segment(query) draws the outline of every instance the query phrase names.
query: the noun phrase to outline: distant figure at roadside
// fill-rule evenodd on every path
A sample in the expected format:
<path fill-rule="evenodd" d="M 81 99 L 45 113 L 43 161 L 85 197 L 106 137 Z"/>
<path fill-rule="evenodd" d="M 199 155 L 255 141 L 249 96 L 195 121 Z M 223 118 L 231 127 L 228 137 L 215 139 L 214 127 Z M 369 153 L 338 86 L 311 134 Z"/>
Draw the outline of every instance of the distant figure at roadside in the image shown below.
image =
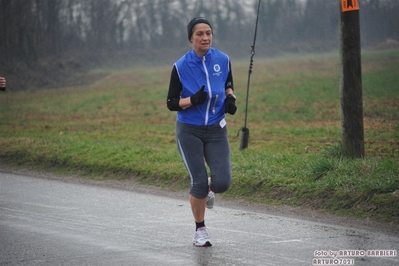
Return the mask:
<path fill-rule="evenodd" d="M 6 87 L 6 79 L 4 77 L 0 77 L 0 89 L 1 91 L 5 91 Z"/>

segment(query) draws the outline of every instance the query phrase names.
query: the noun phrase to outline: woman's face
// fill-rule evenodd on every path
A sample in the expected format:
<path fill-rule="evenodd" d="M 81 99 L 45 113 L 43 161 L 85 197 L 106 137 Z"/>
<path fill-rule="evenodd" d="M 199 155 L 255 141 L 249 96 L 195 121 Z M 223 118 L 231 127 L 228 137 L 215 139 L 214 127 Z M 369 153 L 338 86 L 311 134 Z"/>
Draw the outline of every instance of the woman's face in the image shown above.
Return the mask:
<path fill-rule="evenodd" d="M 199 23 L 195 25 L 193 29 L 193 33 L 191 39 L 194 51 L 198 54 L 196 55 L 202 56 L 207 52 L 211 45 L 213 35 L 211 27 L 208 24 L 204 23 Z"/>

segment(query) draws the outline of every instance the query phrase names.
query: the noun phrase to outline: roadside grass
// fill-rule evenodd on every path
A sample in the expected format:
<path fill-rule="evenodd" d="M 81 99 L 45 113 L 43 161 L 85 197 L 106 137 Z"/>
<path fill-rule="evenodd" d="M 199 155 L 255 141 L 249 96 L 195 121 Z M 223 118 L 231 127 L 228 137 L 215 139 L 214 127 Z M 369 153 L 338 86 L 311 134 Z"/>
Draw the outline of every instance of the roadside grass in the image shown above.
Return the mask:
<path fill-rule="evenodd" d="M 298 205 L 343 215 L 350 215 L 399 224 L 399 51 L 372 52 L 367 51 L 362 58 L 365 141 L 366 159 L 351 159 L 342 157 L 340 147 L 339 77 L 339 54 L 313 55 L 255 60 L 251 82 L 247 125 L 250 130 L 250 140 L 248 149 L 239 152 L 238 130 L 243 127 L 248 61 L 233 61 L 233 66 L 238 108 L 236 115 L 227 117 L 232 155 L 233 177 L 232 188 L 222 196 L 266 203 Z M 17 167 L 24 167 L 97 179 L 119 179 L 134 178 L 146 184 L 166 187 L 173 190 L 187 189 L 189 183 L 187 175 L 176 148 L 174 132 L 175 114 L 167 110 L 165 102 L 171 67 L 165 66 L 106 70 L 108 74 L 101 80 L 91 85 L 53 90 L 44 90 L 0 94 L 0 158 L 3 163 Z"/>

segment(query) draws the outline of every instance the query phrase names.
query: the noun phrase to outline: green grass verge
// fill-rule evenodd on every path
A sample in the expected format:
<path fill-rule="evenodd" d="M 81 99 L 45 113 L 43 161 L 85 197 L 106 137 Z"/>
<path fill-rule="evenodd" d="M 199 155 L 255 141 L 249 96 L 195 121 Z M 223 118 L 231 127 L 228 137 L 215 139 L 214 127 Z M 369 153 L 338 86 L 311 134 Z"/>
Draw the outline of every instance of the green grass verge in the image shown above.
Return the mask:
<path fill-rule="evenodd" d="M 223 195 L 228 198 L 237 198 L 267 203 L 299 205 L 340 214 L 367 217 L 380 221 L 399 223 L 399 109 L 399 51 L 383 52 L 365 52 L 362 61 L 362 69 L 366 159 L 350 159 L 342 156 L 340 146 L 339 81 L 339 54 L 311 55 L 279 59 L 256 59 L 251 80 L 248 121 L 251 135 L 248 149 L 239 152 L 239 140 L 237 133 L 243 124 L 248 62 L 233 61 L 238 110 L 235 116 L 228 116 L 229 137 L 232 151 L 233 181 L 231 189 Z M 144 183 L 176 189 L 186 189 L 189 185 L 187 174 L 176 149 L 174 133 L 175 113 L 168 111 L 165 104 L 171 66 L 145 67 L 136 67 L 129 69 L 107 70 L 109 74 L 97 83 L 87 86 L 60 89 L 4 93 L 0 95 L 0 157 L 2 162 L 17 167 L 30 167 L 34 169 L 80 175 L 86 178 L 105 179 L 121 179 L 133 176 Z"/>

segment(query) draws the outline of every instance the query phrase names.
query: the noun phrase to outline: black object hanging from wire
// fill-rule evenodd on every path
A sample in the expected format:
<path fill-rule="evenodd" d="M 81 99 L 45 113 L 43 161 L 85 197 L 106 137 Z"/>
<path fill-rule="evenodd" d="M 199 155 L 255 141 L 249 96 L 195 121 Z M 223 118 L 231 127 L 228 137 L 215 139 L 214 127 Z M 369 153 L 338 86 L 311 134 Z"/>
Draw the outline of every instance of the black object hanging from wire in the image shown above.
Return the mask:
<path fill-rule="evenodd" d="M 261 0 L 258 1 L 257 13 L 255 29 L 253 44 L 251 47 L 251 52 L 249 68 L 248 75 L 247 87 L 246 98 L 245 115 L 244 126 L 241 128 L 239 133 L 240 137 L 240 150 L 244 150 L 248 147 L 249 137 L 249 128 L 247 128 L 247 123 L 248 105 L 249 93 L 250 81 L 250 77 L 252 73 L 253 62 L 253 58 L 255 54 L 255 47 L 257 32 L 259 15 L 260 5 Z"/>

